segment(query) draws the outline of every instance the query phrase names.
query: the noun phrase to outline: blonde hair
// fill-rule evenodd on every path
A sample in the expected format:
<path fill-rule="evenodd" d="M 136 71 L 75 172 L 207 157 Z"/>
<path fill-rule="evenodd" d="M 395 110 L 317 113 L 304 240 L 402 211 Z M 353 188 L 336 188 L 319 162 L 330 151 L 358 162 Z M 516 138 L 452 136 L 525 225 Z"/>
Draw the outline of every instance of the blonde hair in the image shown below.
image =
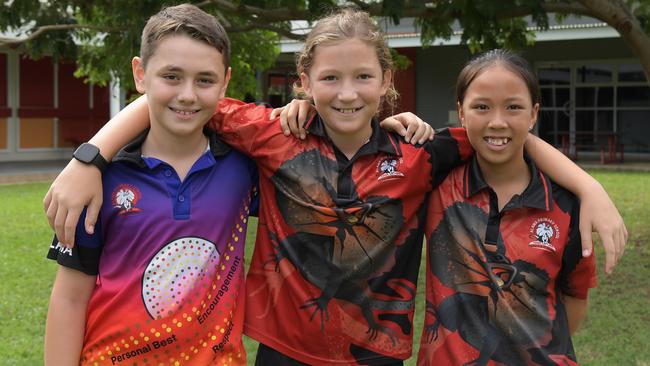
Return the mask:
<path fill-rule="evenodd" d="M 304 73 L 308 74 L 313 64 L 316 47 L 323 44 L 356 38 L 374 47 L 383 75 L 388 69 L 394 74 L 394 67 L 391 52 L 385 40 L 383 33 L 367 12 L 349 8 L 343 8 L 330 15 L 320 19 L 308 34 L 302 50 L 296 57 L 296 68 L 298 76 Z M 392 113 L 399 95 L 394 86 L 393 80 L 391 80 L 389 87 L 380 104 L 380 111 L 385 103 L 387 105 Z M 295 95 L 301 99 L 305 98 L 304 88 L 299 79 L 293 86 Z"/>

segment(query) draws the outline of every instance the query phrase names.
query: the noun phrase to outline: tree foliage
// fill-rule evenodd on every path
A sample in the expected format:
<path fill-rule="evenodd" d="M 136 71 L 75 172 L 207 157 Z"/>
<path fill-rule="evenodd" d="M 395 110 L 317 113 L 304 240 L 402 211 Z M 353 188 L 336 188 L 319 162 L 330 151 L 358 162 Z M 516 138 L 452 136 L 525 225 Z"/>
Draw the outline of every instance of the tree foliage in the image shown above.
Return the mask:
<path fill-rule="evenodd" d="M 561 18 L 570 14 L 591 16 L 607 23 L 618 31 L 646 70 L 646 75 L 650 75 L 650 0 L 376 0 L 372 1 L 302 0 L 200 0 L 191 2 L 217 17 L 229 33 L 233 44 L 232 63 L 234 77 L 229 94 L 241 98 L 244 92 L 255 92 L 255 72 L 271 66 L 278 52 L 276 45 L 279 37 L 299 39 L 305 35 L 292 33 L 291 21 L 298 20 L 313 21 L 336 6 L 353 5 L 361 8 L 376 16 L 385 17 L 395 23 L 406 17 L 414 18 L 420 31 L 423 44 L 429 44 L 437 38 L 450 38 L 456 30 L 462 29 L 461 41 L 473 52 L 496 47 L 520 49 L 533 43 L 534 35 L 528 28 L 531 22 L 541 29 L 548 29 L 549 13 Z M 93 0 L 8 0 L 0 10 L 0 32 L 19 32 L 18 40 L 0 39 L 0 47 L 18 47 L 35 59 L 46 55 L 77 60 L 78 68 L 76 75 L 100 84 L 106 83 L 112 74 L 119 77 L 126 86 L 131 86 L 130 59 L 139 52 L 140 33 L 148 17 L 166 6 L 177 4 L 182 1 L 158 0 Z"/>

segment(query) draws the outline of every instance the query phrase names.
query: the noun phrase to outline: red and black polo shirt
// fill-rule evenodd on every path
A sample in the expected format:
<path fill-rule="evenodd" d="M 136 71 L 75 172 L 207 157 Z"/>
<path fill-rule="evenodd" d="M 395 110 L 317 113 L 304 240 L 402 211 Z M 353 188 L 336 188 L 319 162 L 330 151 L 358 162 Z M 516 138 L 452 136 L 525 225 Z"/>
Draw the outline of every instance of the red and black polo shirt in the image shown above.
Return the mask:
<path fill-rule="evenodd" d="M 426 229 L 427 244 L 426 313 L 418 365 L 462 365 L 469 364 L 492 365 L 566 365 L 577 364 L 569 333 L 567 318 L 560 294 L 585 299 L 589 288 L 596 286 L 594 257 L 582 258 L 579 231 L 579 201 L 574 195 L 552 181 L 527 158 L 531 181 L 523 193 L 514 196 L 499 212 L 496 193 L 485 183 L 475 157 L 464 166 L 455 169 L 431 196 Z"/>
<path fill-rule="evenodd" d="M 254 158 L 259 167 L 261 201 L 256 245 L 247 279 L 245 334 L 292 358 L 308 364 L 377 364 L 409 358 L 411 354 L 416 287 L 426 209 L 426 196 L 462 159 L 470 156 L 471 149 L 463 129 L 441 130 L 432 142 L 419 146 L 408 145 L 399 136 L 380 129 L 377 120 L 372 121 L 373 132 L 369 140 L 351 159 L 347 159 L 328 138 L 322 121 L 317 114 L 307 122 L 308 138 L 303 141 L 283 135 L 277 120 L 268 121 L 269 109 L 225 98 L 212 123 L 226 142 Z"/>

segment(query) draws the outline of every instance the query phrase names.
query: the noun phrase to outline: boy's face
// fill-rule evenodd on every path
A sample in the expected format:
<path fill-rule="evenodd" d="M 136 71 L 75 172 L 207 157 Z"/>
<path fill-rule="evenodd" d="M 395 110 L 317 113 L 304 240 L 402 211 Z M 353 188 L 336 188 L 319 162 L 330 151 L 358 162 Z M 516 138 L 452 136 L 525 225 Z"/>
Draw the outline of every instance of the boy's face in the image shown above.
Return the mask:
<path fill-rule="evenodd" d="M 215 48 L 185 35 L 172 35 L 159 40 L 155 50 L 145 68 L 139 56 L 133 59 L 132 66 L 136 87 L 139 92 L 147 95 L 151 124 L 174 136 L 186 136 L 201 132 L 203 127 L 213 114 L 220 99 L 224 97 L 230 75 L 230 69 L 226 72 L 223 62 L 222 54 Z"/>
<path fill-rule="evenodd" d="M 372 131 L 370 121 L 377 113 L 380 105 L 381 97 L 385 95 L 388 89 L 392 75 L 390 71 L 382 72 L 375 48 L 364 41 L 354 38 L 332 43 L 326 43 L 317 46 L 314 53 L 313 62 L 308 74 L 304 73 L 300 76 L 302 84 L 308 96 L 313 99 L 315 107 L 322 118 L 329 136 L 335 141 L 337 137 L 346 139 L 358 137 L 364 139 L 369 138 Z"/>
<path fill-rule="evenodd" d="M 488 68 L 477 76 L 467 88 L 463 104 L 458 106 L 462 125 L 466 128 L 469 140 L 477 154 L 477 158 L 483 166 L 502 167 L 515 162 L 522 162 L 524 145 L 529 131 L 535 124 L 539 107 L 538 103 L 533 105 L 528 87 L 522 78 L 518 75 L 499 65 Z"/>

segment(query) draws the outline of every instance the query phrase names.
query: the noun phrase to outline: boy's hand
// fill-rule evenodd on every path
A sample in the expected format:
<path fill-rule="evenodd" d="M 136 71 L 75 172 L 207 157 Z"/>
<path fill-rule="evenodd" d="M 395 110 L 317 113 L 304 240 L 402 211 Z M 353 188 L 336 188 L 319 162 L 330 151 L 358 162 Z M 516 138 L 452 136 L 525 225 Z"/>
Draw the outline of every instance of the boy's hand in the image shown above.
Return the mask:
<path fill-rule="evenodd" d="M 380 122 L 380 126 L 384 129 L 398 133 L 405 138 L 405 141 L 414 144 L 422 144 L 428 140 L 433 140 L 435 132 L 433 128 L 414 114 L 410 112 L 405 112 L 387 118 Z"/>
<path fill-rule="evenodd" d="M 270 118 L 273 119 L 279 116 L 282 130 L 285 136 L 292 134 L 297 138 L 305 140 L 307 132 L 304 128 L 303 125 L 307 118 L 312 112 L 314 109 L 313 105 L 308 101 L 295 99 L 283 107 L 274 109 L 271 113 Z"/>
<path fill-rule="evenodd" d="M 585 257 L 591 254 L 593 248 L 592 235 L 592 231 L 598 232 L 605 250 L 605 272 L 610 275 L 613 269 L 624 253 L 626 241 L 628 237 L 628 233 L 622 218 L 614 204 L 600 184 L 596 184 L 588 190 L 589 194 L 579 196 L 581 200 L 580 213 L 580 222 L 579 226 L 582 243 L 583 255 Z"/>
<path fill-rule="evenodd" d="M 96 167 L 84 164 L 73 159 L 56 178 L 48 190 L 43 202 L 49 224 L 55 231 L 61 245 L 69 248 L 73 247 L 75 240 L 75 232 L 79 218 L 84 206 L 88 206 L 85 223 L 85 230 L 92 235 L 102 202 L 102 188 L 101 173 Z"/>

